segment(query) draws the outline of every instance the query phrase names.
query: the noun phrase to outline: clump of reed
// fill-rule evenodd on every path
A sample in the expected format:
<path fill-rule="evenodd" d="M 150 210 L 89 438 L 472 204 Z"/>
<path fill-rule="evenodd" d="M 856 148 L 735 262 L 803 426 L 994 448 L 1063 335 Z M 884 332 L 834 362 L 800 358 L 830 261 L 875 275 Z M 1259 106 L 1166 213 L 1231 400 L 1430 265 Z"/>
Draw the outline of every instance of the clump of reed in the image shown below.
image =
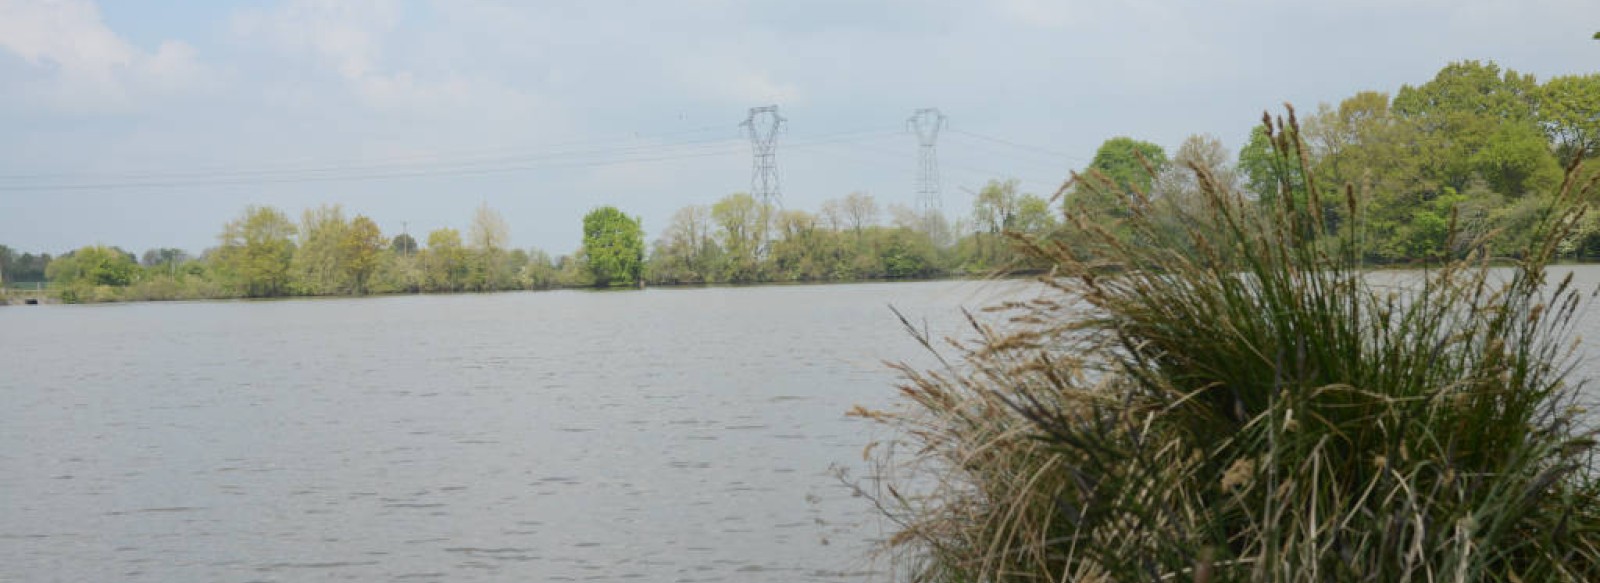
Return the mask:
<path fill-rule="evenodd" d="M 1586 297 L 1568 278 L 1548 282 L 1546 268 L 1596 182 L 1579 183 L 1576 163 L 1550 202 L 1528 249 L 1513 259 L 1489 257 L 1487 238 L 1451 241 L 1428 271 L 1379 278 L 1361 267 L 1361 196 L 1348 186 L 1329 198 L 1294 145 L 1298 131 L 1292 108 L 1287 122 L 1265 118 L 1285 178 L 1272 205 L 1247 198 L 1197 166 L 1200 204 L 1176 204 L 1120 190 L 1104 176 L 1074 176 L 1068 185 L 1128 198 L 1120 219 L 1071 210 L 1067 217 L 1079 236 L 1073 243 L 1017 237 L 1020 245 L 1053 266 L 1044 296 L 995 307 L 989 318 L 971 317 L 978 339 L 943 345 L 907 326 L 945 365 L 929 371 L 902 365 L 904 408 L 855 412 L 887 424 L 895 436 L 868 451 L 877 473 L 857 484 L 897 529 L 883 548 L 898 579 L 936 582 L 1087 581 L 1323 582 L 1334 581 L 1600 581 L 1600 483 L 1592 455 L 1595 442 L 1576 403 L 1581 381 L 1572 377 L 1572 323 Z"/>

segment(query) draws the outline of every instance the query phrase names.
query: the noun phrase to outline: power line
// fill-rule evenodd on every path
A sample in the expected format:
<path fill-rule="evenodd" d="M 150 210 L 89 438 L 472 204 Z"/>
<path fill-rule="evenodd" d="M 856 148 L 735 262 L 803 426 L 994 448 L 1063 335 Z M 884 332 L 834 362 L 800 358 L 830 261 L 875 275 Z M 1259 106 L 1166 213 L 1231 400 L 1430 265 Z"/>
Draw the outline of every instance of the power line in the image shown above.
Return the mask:
<path fill-rule="evenodd" d="M 941 169 L 953 169 L 988 178 L 1017 178 L 1026 180 L 1030 182 L 1055 185 L 1060 180 L 1039 180 L 1025 176 L 1021 176 L 1013 171 L 1001 171 L 991 168 L 945 160 L 941 165 Z M 859 141 L 848 145 L 862 151 L 867 151 L 897 160 L 904 160 L 904 153 L 874 146 Z"/>
<path fill-rule="evenodd" d="M 439 159 L 417 164 L 399 163 L 406 158 L 393 158 L 387 163 L 318 166 L 275 169 L 269 168 L 211 169 L 187 171 L 74 175 L 62 175 L 78 180 L 38 182 L 49 175 L 33 175 L 37 180 L 25 181 L 26 175 L 0 176 L 11 183 L 0 182 L 0 192 L 114 190 L 262 184 L 337 182 L 482 175 L 564 168 L 597 167 L 734 155 L 739 149 L 734 137 L 649 144 L 631 144 L 632 140 L 573 142 L 577 144 L 630 144 L 612 148 L 548 149 L 527 155 L 455 160 Z M 841 144 L 902 160 L 904 155 L 869 145 L 874 141 L 898 135 L 899 129 L 870 128 L 820 134 L 791 140 L 787 147 L 800 150 Z M 989 178 L 1017 175 L 988 168 L 945 161 L 942 166 Z M 759 156 L 752 175 L 754 187 L 765 173 L 777 188 L 775 158 L 768 174 Z M 763 137 L 771 137 L 771 119 L 752 143 L 759 146 Z M 698 133 L 703 130 L 688 130 L 677 134 Z M 775 203 L 782 193 L 773 191 Z M 957 133 L 988 138 L 967 132 Z M 783 120 L 777 117 L 780 130 Z M 998 137 L 987 140 L 999 143 Z"/>
<path fill-rule="evenodd" d="M 478 175 L 562 168 L 605 166 L 664 161 L 736 154 L 740 148 L 735 138 L 615 148 L 552 152 L 540 155 L 433 165 L 397 165 L 329 166 L 278 171 L 255 169 L 216 173 L 151 173 L 140 176 L 127 175 L 94 177 L 87 181 L 50 184 L 0 184 L 0 192 L 102 190 L 312 182 L 335 182 L 386 179 Z M 795 147 L 803 148 L 836 143 L 876 139 L 893 134 L 893 130 L 859 130 L 818 135 L 799 140 Z"/>
<path fill-rule="evenodd" d="M 256 176 L 315 175 L 348 172 L 395 170 L 454 169 L 520 163 L 565 158 L 578 158 L 597 155 L 625 154 L 664 148 L 678 148 L 701 149 L 733 144 L 734 138 L 633 146 L 605 149 L 554 151 L 531 155 L 490 158 L 473 160 L 439 161 L 432 163 L 383 163 L 338 165 L 277 169 L 263 168 L 208 171 L 182 171 L 79 175 L 74 177 L 82 179 L 143 181 L 158 180 L 190 180 L 246 178 Z"/>
<path fill-rule="evenodd" d="M 1083 158 L 1037 146 L 1034 146 L 1000 138 L 952 128 L 949 132 L 999 144 L 1009 146 L 1016 149 L 1045 155 L 1054 158 L 1062 158 L 1082 162 Z"/>
<path fill-rule="evenodd" d="M 954 142 L 951 146 L 946 148 L 947 157 L 952 152 L 968 152 L 979 157 L 984 160 L 996 160 L 1008 167 L 1012 166 L 1023 167 L 1036 171 L 1048 172 L 1053 175 L 1066 175 L 1071 168 L 1069 164 L 1058 159 L 1054 160 L 1047 160 L 1043 157 L 1019 156 L 1013 151 L 988 143 L 970 139 L 962 139 Z"/>
<path fill-rule="evenodd" d="M 611 159 L 562 161 L 504 166 L 447 168 L 416 171 L 386 171 L 298 176 L 223 177 L 168 181 L 137 181 L 50 185 L 0 185 L 0 191 L 40 191 L 103 190 L 141 188 L 169 188 L 248 184 L 266 184 L 312 182 L 333 182 L 404 178 L 478 175 L 558 168 L 589 167 L 683 159 L 700 157 L 737 154 L 738 148 L 733 143 L 720 150 L 692 152 L 673 155 L 639 156 Z"/>
<path fill-rule="evenodd" d="M 328 161 L 324 159 L 307 159 L 298 162 L 282 160 L 261 165 L 254 169 L 238 170 L 231 166 L 204 166 L 181 170 L 154 173 L 138 171 L 91 173 L 86 175 L 102 178 L 143 178 L 155 175 L 212 175 L 216 174 L 315 171 L 326 168 L 379 167 L 403 164 L 412 165 L 418 162 L 440 164 L 467 163 L 482 160 L 487 162 L 569 152 L 566 148 L 615 144 L 636 144 L 627 148 L 647 148 L 661 144 L 637 144 L 638 142 L 719 130 L 726 131 L 726 126 L 705 126 L 695 128 L 642 136 L 636 134 L 628 138 L 610 138 L 579 140 L 532 146 L 470 150 L 442 153 L 418 154 L 377 158 L 348 159 L 344 161 Z M 54 172 L 26 174 L 0 174 L 0 180 L 39 180 L 81 178 L 87 174 L 78 172 Z M 683 142 L 677 143 L 704 143 L 737 139 L 731 135 L 723 138 Z"/>

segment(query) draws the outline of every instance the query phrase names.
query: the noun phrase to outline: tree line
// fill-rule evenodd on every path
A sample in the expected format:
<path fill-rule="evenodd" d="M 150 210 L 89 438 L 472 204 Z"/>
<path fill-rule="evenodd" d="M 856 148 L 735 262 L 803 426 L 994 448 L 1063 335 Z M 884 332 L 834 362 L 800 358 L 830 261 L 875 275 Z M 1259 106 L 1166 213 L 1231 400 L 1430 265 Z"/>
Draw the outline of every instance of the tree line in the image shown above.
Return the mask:
<path fill-rule="evenodd" d="M 303 210 L 297 219 L 272 206 L 249 206 L 221 228 L 217 245 L 195 256 L 176 248 L 151 249 L 139 255 L 114 246 L 90 245 L 59 255 L 20 253 L 0 245 L 0 278 L 13 286 L 46 281 L 63 302 L 78 302 L 497 291 L 592 287 L 929 277 L 986 272 L 1017 257 L 1003 239 L 1003 231 L 1020 229 L 1043 235 L 1056 223 L 1045 199 L 1017 191 L 1016 181 L 993 181 L 979 193 L 972 222 L 949 223 L 938 213 L 920 214 L 895 204 L 883 209 L 872 196 L 859 192 L 823 204 L 819 212 L 775 209 L 739 192 L 710 205 L 686 207 L 675 214 L 654 245 L 646 245 L 642 221 L 612 206 L 597 207 L 584 217 L 582 246 L 571 255 L 553 256 L 541 250 L 509 248 L 509 223 L 487 204 L 477 208 L 466 231 L 440 227 L 419 240 L 406 233 L 387 237 L 373 220 L 363 215 L 350 216 L 337 204 Z M 978 229 L 956 238 L 970 223 Z"/>
<path fill-rule="evenodd" d="M 508 248 L 509 228 L 503 217 L 486 205 L 478 207 L 465 234 L 453 228 L 441 228 L 426 234 L 426 247 L 407 233 L 386 237 L 375 222 L 362 214 L 348 217 L 340 205 L 325 205 L 303 211 L 297 221 L 273 206 L 251 206 L 222 227 L 217 244 L 195 257 L 180 249 L 151 249 L 141 257 L 117 247 L 90 245 L 58 256 L 19 254 L 0 245 L 0 274 L 11 283 L 46 281 L 64 302 L 77 302 L 433 292 L 482 291 L 547 288 L 575 278 L 570 258 L 553 258 L 541 251 Z"/>
<path fill-rule="evenodd" d="M 1518 253 L 1561 182 L 1566 164 L 1596 156 L 1600 140 L 1600 74 L 1558 76 L 1540 84 L 1534 77 L 1487 62 L 1467 61 L 1447 65 L 1425 84 L 1403 86 L 1394 94 L 1365 90 L 1283 125 L 1290 134 L 1277 138 L 1292 156 L 1277 157 L 1264 125 L 1258 126 L 1236 157 L 1230 157 L 1219 141 L 1209 136 L 1190 136 L 1170 159 L 1159 146 L 1130 138 L 1108 140 L 1078 179 L 1115 188 L 1072 188 L 1065 202 L 1115 218 L 1128 216 L 1128 200 L 1140 196 L 1188 207 L 1199 193 L 1189 168 L 1200 168 L 1219 178 L 1219 183 L 1240 190 L 1267 207 L 1289 196 L 1304 204 L 1309 180 L 1324 187 L 1349 188 L 1347 198 L 1321 201 L 1327 229 L 1358 228 L 1364 241 L 1363 259 L 1375 264 L 1407 264 L 1462 250 L 1467 241 L 1496 232 L 1491 250 L 1507 256 Z M 1564 259 L 1600 260 L 1600 213 L 1588 212 L 1560 246 Z M 1359 225 L 1344 225 L 1350 203 L 1361 204 Z"/>
<path fill-rule="evenodd" d="M 1425 84 L 1403 86 L 1394 94 L 1365 90 L 1286 124 L 1299 140 L 1286 140 L 1298 162 L 1276 156 L 1267 132 L 1258 127 L 1235 155 L 1213 136 L 1190 136 L 1170 155 L 1159 145 L 1125 136 L 1108 139 L 1056 198 L 1020 192 L 1016 180 L 992 180 L 975 193 L 970 207 L 949 214 L 888 203 L 859 192 L 824 202 L 814 211 L 778 208 L 741 192 L 678 210 L 648 245 L 641 220 L 613 207 L 596 208 L 583 218 L 583 241 L 576 252 L 556 257 L 537 249 L 510 249 L 508 222 L 486 204 L 477 208 L 465 233 L 452 228 L 435 229 L 420 241 L 404 233 L 388 237 L 365 215 L 350 217 L 337 205 L 304 210 L 297 221 L 276 207 L 251 206 L 223 227 L 217 245 L 194 257 L 180 249 L 151 249 L 140 257 L 116 247 L 87 246 L 57 257 L 21 253 L 0 245 L 0 282 L 50 282 L 65 301 L 88 301 L 481 291 L 578 287 L 924 278 L 1038 269 L 1007 233 L 1070 245 L 1081 234 L 1061 221 L 1064 210 L 1092 210 L 1112 228 L 1131 211 L 1129 201 L 1140 196 L 1185 208 L 1197 200 L 1199 183 L 1187 169 L 1198 168 L 1263 205 L 1306 194 L 1305 181 L 1350 186 L 1350 196 L 1362 205 L 1362 225 L 1344 225 L 1346 201 L 1322 201 L 1328 228 L 1360 227 L 1369 262 L 1402 264 L 1433 258 L 1454 241 L 1498 231 L 1497 250 L 1513 254 L 1561 179 L 1563 166 L 1600 149 L 1600 74 L 1559 76 L 1544 82 L 1490 62 L 1466 61 L 1447 65 Z M 1569 259 L 1600 260 L 1600 211 L 1584 215 L 1561 250 Z"/>

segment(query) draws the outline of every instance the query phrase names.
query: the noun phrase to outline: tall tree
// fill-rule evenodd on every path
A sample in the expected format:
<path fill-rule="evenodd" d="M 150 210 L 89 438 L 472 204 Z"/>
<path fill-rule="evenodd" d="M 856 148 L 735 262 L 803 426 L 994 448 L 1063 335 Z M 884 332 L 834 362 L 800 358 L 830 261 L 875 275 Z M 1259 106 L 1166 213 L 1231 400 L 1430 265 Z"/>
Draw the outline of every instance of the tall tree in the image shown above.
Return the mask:
<path fill-rule="evenodd" d="M 844 198 L 840 206 L 846 225 L 859 236 L 865 228 L 877 225 L 879 220 L 879 208 L 877 203 L 871 195 L 861 192 L 852 192 Z"/>
<path fill-rule="evenodd" d="M 396 255 L 407 256 L 415 255 L 418 249 L 418 245 L 416 239 L 407 233 L 403 233 L 393 237 L 390 244 L 390 248 Z"/>
<path fill-rule="evenodd" d="M 475 211 L 469 230 L 468 241 L 471 248 L 471 262 L 469 270 L 469 287 L 481 291 L 507 288 L 511 283 L 511 273 L 504 264 L 505 249 L 509 241 L 509 226 L 503 217 L 484 202 Z"/>
<path fill-rule="evenodd" d="M 650 278 L 654 281 L 673 283 L 701 283 L 712 281 L 720 250 L 715 239 L 710 208 L 702 205 L 692 205 L 676 211 L 653 248 L 650 264 Z"/>
<path fill-rule="evenodd" d="M 762 245 L 767 239 L 770 209 L 746 193 L 736 193 L 716 202 L 712 207 L 712 217 L 719 230 L 718 234 L 723 252 L 724 265 L 722 271 L 724 280 L 739 282 L 761 280 Z"/>
<path fill-rule="evenodd" d="M 459 231 L 451 228 L 441 228 L 428 233 L 428 247 L 422 254 L 423 273 L 423 287 L 428 291 L 456 291 L 463 288 L 466 270 L 466 256 Z"/>
<path fill-rule="evenodd" d="M 340 246 L 341 266 L 351 284 L 351 291 L 356 294 L 367 294 L 369 278 L 378 267 L 384 245 L 384 241 L 381 231 L 374 221 L 363 215 L 357 215 L 345 231 Z"/>
<path fill-rule="evenodd" d="M 583 249 L 596 286 L 603 287 L 614 285 L 633 285 L 642 282 L 644 263 L 644 235 L 640 219 L 630 217 L 615 207 L 603 206 L 589 212 L 583 219 Z"/>
<path fill-rule="evenodd" d="M 1141 192 L 1150 193 L 1153 177 L 1168 165 L 1168 159 L 1164 150 L 1156 144 L 1127 137 L 1114 137 L 1104 142 L 1098 149 L 1089 166 L 1090 172 L 1099 172 L 1111 180 L 1123 193 Z"/>
<path fill-rule="evenodd" d="M 1012 228 L 1019 205 L 1018 180 L 1010 179 L 1005 181 L 991 180 L 981 189 L 974 201 L 973 220 L 979 231 L 997 235 Z"/>
<path fill-rule="evenodd" d="M 341 247 L 349 226 L 341 205 L 321 205 L 303 212 L 297 235 L 297 245 L 292 263 L 294 281 L 302 294 L 323 295 L 345 292 L 350 287 L 342 261 Z"/>
<path fill-rule="evenodd" d="M 1533 77 L 1500 67 L 1492 62 L 1464 61 L 1445 66 L 1430 82 L 1417 86 L 1402 86 L 1391 106 L 1400 120 L 1415 125 L 1425 147 L 1418 152 L 1429 157 L 1420 168 L 1441 187 L 1424 195 L 1429 198 L 1442 194 L 1445 186 L 1457 192 L 1464 191 L 1473 179 L 1486 179 L 1494 190 L 1511 197 L 1552 187 L 1560 180 L 1561 167 L 1539 136 L 1541 132 L 1536 115 L 1540 92 Z"/>
<path fill-rule="evenodd" d="M 1541 123 L 1551 140 L 1555 143 L 1563 165 L 1575 157 L 1585 158 L 1599 154 L 1600 142 L 1600 74 L 1561 76 L 1549 80 L 1540 88 L 1539 115 Z"/>
<path fill-rule="evenodd" d="M 267 297 L 283 295 L 289 291 L 290 277 L 290 264 L 294 254 L 294 243 L 292 239 L 298 229 L 281 210 L 266 206 L 249 206 L 240 216 L 226 225 L 220 237 L 221 245 L 216 254 L 219 269 L 238 292 L 251 297 Z"/>

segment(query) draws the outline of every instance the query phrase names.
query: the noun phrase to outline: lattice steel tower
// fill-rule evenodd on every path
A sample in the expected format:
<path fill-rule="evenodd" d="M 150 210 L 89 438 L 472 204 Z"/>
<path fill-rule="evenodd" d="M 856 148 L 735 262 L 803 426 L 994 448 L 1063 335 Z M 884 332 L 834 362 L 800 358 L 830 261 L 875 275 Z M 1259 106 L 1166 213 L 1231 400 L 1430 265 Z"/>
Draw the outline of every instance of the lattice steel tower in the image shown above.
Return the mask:
<path fill-rule="evenodd" d="M 753 160 L 751 184 L 751 195 L 761 202 L 781 209 L 781 187 L 776 165 L 775 150 L 777 138 L 787 120 L 778 114 L 778 105 L 750 108 L 748 118 L 739 125 L 745 129 L 751 141 L 753 153 Z"/>
<path fill-rule="evenodd" d="M 940 131 L 946 123 L 946 117 L 936 108 L 917 109 L 907 121 L 907 128 L 916 134 L 919 144 L 919 169 L 916 183 L 917 191 L 917 208 L 926 217 L 942 210 L 941 184 L 937 161 L 936 142 Z"/>

